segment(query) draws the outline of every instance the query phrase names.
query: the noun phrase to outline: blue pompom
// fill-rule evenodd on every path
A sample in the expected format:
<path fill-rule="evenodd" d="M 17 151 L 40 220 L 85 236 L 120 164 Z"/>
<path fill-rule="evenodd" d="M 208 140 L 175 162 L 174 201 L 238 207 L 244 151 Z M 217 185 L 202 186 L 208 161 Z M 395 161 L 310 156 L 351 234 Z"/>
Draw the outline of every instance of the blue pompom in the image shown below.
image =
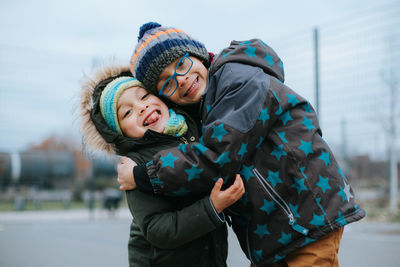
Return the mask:
<path fill-rule="evenodd" d="M 149 22 L 144 24 L 140 27 L 140 29 L 138 39 L 138 41 L 142 38 L 145 33 L 150 30 L 158 27 L 159 27 L 163 26 L 156 22 Z"/>

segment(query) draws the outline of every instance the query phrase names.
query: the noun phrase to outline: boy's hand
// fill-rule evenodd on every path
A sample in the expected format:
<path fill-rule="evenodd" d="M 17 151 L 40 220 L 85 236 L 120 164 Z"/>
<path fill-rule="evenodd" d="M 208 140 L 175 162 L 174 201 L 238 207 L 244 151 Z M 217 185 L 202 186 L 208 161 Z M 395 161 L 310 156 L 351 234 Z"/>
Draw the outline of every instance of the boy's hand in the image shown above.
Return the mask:
<path fill-rule="evenodd" d="M 222 212 L 224 209 L 230 206 L 240 199 L 245 192 L 245 190 L 241 176 L 237 173 L 234 183 L 230 187 L 223 191 L 220 190 L 222 186 L 223 182 L 222 178 L 218 179 L 213 188 L 210 195 L 210 198 L 215 208 L 218 213 Z"/>
<path fill-rule="evenodd" d="M 118 177 L 118 182 L 120 185 L 120 190 L 129 190 L 134 189 L 136 188 L 136 184 L 134 178 L 133 172 L 133 168 L 137 165 L 134 161 L 127 157 L 121 157 L 121 162 L 117 165 Z"/>

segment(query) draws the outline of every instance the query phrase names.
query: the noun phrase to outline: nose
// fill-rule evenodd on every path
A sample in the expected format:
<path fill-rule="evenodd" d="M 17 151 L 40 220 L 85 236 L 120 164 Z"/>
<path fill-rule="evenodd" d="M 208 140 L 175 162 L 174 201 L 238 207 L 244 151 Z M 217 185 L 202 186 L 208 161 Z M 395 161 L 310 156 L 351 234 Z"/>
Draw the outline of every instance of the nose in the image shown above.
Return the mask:
<path fill-rule="evenodd" d="M 149 106 L 150 105 L 143 104 L 145 105 L 140 105 L 138 106 L 139 110 L 139 114 L 141 115 L 146 111 Z"/>
<path fill-rule="evenodd" d="M 183 87 L 184 84 L 188 81 L 189 77 L 186 75 L 182 75 L 184 76 L 176 76 L 176 78 L 178 82 L 178 87 Z"/>

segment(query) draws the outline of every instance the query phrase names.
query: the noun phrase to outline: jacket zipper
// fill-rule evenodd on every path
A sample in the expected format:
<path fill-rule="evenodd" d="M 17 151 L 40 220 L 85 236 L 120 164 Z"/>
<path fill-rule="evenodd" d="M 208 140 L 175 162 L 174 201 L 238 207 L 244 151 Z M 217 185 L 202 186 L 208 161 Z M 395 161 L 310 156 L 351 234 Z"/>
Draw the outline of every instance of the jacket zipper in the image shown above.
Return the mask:
<path fill-rule="evenodd" d="M 252 255 L 252 252 L 250 248 L 249 235 L 249 228 L 247 223 L 246 230 L 246 237 L 247 249 L 250 261 L 251 261 L 252 265 L 256 267 L 258 265 L 254 264 L 254 263 Z"/>
<path fill-rule="evenodd" d="M 189 144 L 186 138 L 184 137 L 180 137 L 181 141 L 185 144 Z"/>
<path fill-rule="evenodd" d="M 255 167 L 252 171 L 261 184 L 264 189 L 271 198 L 281 209 L 287 216 L 289 220 L 289 225 L 296 231 L 304 235 L 307 235 L 309 231 L 307 228 L 303 227 L 297 223 L 293 213 L 290 208 L 289 206 L 283 199 L 268 182 L 265 181 L 264 177 L 260 174 L 256 168 Z"/>

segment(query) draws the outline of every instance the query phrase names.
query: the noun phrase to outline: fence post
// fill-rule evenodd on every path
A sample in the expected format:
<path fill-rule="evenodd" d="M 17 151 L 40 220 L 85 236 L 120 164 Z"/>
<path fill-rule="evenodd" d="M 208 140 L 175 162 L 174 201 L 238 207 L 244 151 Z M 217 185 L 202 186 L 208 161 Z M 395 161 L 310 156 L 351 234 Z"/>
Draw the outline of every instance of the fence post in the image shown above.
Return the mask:
<path fill-rule="evenodd" d="M 319 46 L 319 32 L 317 27 L 315 28 L 314 29 L 314 52 L 315 80 L 315 103 L 317 115 L 320 119 L 320 108 L 319 97 L 320 99 L 319 92 Z"/>

